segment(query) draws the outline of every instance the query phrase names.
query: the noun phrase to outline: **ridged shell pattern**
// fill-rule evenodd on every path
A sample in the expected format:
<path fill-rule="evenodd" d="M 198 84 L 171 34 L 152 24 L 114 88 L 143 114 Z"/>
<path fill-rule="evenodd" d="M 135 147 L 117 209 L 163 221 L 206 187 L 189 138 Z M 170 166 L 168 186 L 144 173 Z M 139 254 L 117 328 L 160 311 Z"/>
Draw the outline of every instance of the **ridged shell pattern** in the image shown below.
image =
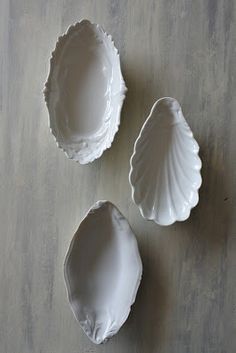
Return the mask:
<path fill-rule="evenodd" d="M 126 88 L 121 71 L 119 54 L 110 35 L 107 35 L 99 25 L 93 24 L 86 19 L 70 27 L 64 35 L 59 38 L 51 58 L 49 75 L 44 89 L 45 99 L 49 113 L 49 119 L 51 131 L 54 136 L 59 147 L 63 149 L 68 157 L 83 164 L 88 163 L 101 156 L 104 150 L 110 147 L 120 123 L 120 113 L 125 96 Z"/>
<path fill-rule="evenodd" d="M 130 182 L 132 189 L 132 197 L 134 202 L 138 206 L 143 217 L 146 219 L 155 221 L 158 225 L 169 225 L 177 221 L 184 221 L 189 217 L 191 208 L 197 205 L 199 199 L 198 192 L 202 180 L 200 172 L 201 166 L 201 161 L 198 154 L 199 150 L 198 144 L 194 138 L 191 130 L 184 117 L 179 103 L 174 99 L 169 97 L 165 97 L 157 101 L 154 105 L 149 116 L 143 126 L 134 146 L 134 152 L 131 158 Z"/>
<path fill-rule="evenodd" d="M 90 210 L 81 223 L 76 233 L 73 238 L 66 256 L 64 271 L 65 279 L 70 305 L 75 317 L 91 341 L 97 344 L 103 343 L 117 332 L 126 320 L 129 314 L 131 305 L 134 303 L 137 291 L 141 280 L 142 270 L 142 264 L 137 244 L 136 238 L 131 229 L 126 219 L 114 205 L 107 201 L 98 201 Z"/>

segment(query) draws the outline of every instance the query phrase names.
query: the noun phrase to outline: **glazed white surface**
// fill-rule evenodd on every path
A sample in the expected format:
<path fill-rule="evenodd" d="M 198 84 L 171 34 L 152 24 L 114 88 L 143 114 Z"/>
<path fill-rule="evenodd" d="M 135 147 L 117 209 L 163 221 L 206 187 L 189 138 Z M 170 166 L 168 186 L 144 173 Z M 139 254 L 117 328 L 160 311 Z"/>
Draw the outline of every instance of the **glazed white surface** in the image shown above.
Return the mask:
<path fill-rule="evenodd" d="M 68 298 L 73 312 L 76 318 L 87 335 L 94 343 L 99 344 L 105 341 L 116 333 L 127 319 L 131 306 L 134 302 L 141 278 L 142 272 L 142 265 L 136 239 L 127 221 L 117 208 L 111 203 L 107 201 L 98 201 L 89 211 L 82 222 L 73 238 L 66 257 L 64 269 L 65 279 L 68 294 Z"/>
<path fill-rule="evenodd" d="M 169 225 L 177 221 L 184 221 L 189 217 L 191 209 L 197 205 L 199 198 L 197 193 L 202 181 L 200 172 L 201 166 L 201 161 L 198 154 L 199 147 L 183 115 L 182 110 L 178 102 L 174 98 L 167 97 L 157 100 L 152 108 L 150 114 L 143 126 L 134 147 L 134 152 L 131 158 L 130 182 L 132 189 L 132 198 L 139 208 L 142 215 L 146 219 L 155 221 L 158 225 Z"/>
<path fill-rule="evenodd" d="M 93 24 L 86 19 L 70 27 L 63 36 L 59 38 L 51 59 L 49 76 L 45 86 L 45 99 L 48 107 L 51 130 L 58 144 L 65 152 L 68 157 L 83 164 L 88 163 L 101 156 L 104 150 L 110 147 L 120 123 L 120 113 L 126 90 L 120 67 L 120 59 L 111 37 L 107 35 L 99 25 Z"/>

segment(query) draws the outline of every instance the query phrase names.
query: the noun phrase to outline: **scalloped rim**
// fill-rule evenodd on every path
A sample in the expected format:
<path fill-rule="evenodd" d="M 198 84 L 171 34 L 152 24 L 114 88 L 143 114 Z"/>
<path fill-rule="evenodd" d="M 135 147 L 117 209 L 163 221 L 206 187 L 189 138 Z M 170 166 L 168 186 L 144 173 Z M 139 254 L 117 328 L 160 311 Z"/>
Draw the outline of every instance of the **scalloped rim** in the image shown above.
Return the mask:
<path fill-rule="evenodd" d="M 196 142 L 198 147 L 198 152 L 195 154 L 198 155 L 198 156 L 201 163 L 199 170 L 201 181 L 199 186 L 196 190 L 198 197 L 197 203 L 194 204 L 189 207 L 189 212 L 185 218 L 183 219 L 175 218 L 171 223 L 165 224 L 161 224 L 156 222 L 154 216 L 153 218 L 149 218 L 144 215 L 143 212 L 141 205 L 136 203 L 134 197 L 135 187 L 132 183 L 131 180 L 131 176 L 133 172 L 134 167 L 133 164 L 133 159 L 137 151 L 137 145 L 140 139 L 148 121 L 151 119 L 152 115 L 157 104 L 161 101 L 167 99 L 174 99 L 178 102 L 176 99 L 171 97 L 165 96 L 155 101 L 148 116 L 143 124 L 141 128 L 138 136 L 134 144 L 133 154 L 132 155 L 130 159 L 130 167 L 129 178 L 128 176 L 130 187 L 131 185 L 132 200 L 134 203 L 138 208 L 143 218 L 148 221 L 153 221 L 157 224 L 162 226 L 166 226 L 174 224 L 176 221 L 181 222 L 186 221 L 189 217 L 192 209 L 197 206 L 197 205 L 199 201 L 199 192 L 198 192 L 202 184 L 202 178 L 201 173 L 202 163 L 201 159 L 199 155 L 199 145 L 195 138 L 193 137 Z M 193 131 L 190 128 L 191 132 Z"/>
<path fill-rule="evenodd" d="M 71 240 L 66 252 L 63 268 L 64 268 L 64 281 L 67 295 L 67 299 L 70 305 L 73 314 L 76 320 L 79 324 L 83 331 L 86 335 L 93 343 L 97 344 L 101 344 L 106 342 L 119 331 L 127 319 L 130 313 L 132 305 L 134 304 L 140 284 L 142 278 L 143 270 L 142 260 L 140 254 L 137 239 L 127 219 L 113 203 L 107 200 L 98 200 L 91 206 L 81 221 Z M 75 315 L 76 310 L 73 301 L 71 297 L 70 287 L 67 270 L 67 263 L 77 236 L 77 233 L 80 227 L 91 211 L 102 206 L 102 205 L 107 203 L 116 209 L 127 222 L 134 236 L 134 240 L 136 244 L 136 254 L 139 259 L 139 270 L 137 279 L 133 294 L 132 295 L 130 303 L 126 310 L 126 315 L 122 318 L 120 326 L 113 332 L 111 336 L 105 337 L 107 338 L 100 342 L 95 341 L 92 337 L 88 337 L 83 326 L 81 324 L 78 317 Z"/>
<path fill-rule="evenodd" d="M 67 27 L 67 30 L 63 34 L 59 36 L 56 42 L 55 48 L 52 52 L 49 60 L 49 64 L 47 78 L 44 84 L 44 88 L 42 92 L 44 97 L 44 101 L 46 104 L 48 112 L 48 125 L 51 133 L 56 143 L 57 147 L 63 151 L 67 157 L 69 159 L 73 160 L 82 164 L 87 164 L 92 162 L 96 159 L 100 158 L 104 151 L 110 148 L 120 125 L 120 117 L 123 104 L 125 97 L 126 97 L 127 87 L 125 83 L 123 75 L 121 70 L 121 98 L 120 103 L 118 109 L 119 119 L 116 128 L 114 132 L 113 137 L 104 147 L 99 153 L 95 155 L 87 162 L 81 162 L 79 158 L 77 159 L 73 156 L 69 156 L 67 151 L 58 141 L 56 136 L 53 131 L 50 118 L 48 98 L 49 98 L 49 94 L 51 75 L 51 71 L 53 64 L 54 58 L 55 60 L 57 50 L 61 45 L 61 41 L 65 40 L 67 36 L 85 21 L 89 22 L 92 25 L 97 27 L 101 29 L 104 34 L 111 42 L 120 61 L 120 55 L 118 50 L 115 45 L 114 41 L 111 35 L 106 32 L 101 25 L 97 24 L 86 19 L 83 19 Z"/>

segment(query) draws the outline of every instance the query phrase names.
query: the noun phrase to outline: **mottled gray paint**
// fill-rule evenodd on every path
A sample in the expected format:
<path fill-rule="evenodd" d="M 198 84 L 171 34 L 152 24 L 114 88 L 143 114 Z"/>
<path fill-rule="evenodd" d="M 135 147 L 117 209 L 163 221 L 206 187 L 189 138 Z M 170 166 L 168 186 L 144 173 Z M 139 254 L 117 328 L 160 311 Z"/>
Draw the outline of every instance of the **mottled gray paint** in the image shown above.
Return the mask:
<path fill-rule="evenodd" d="M 15 0 L 1 0 L 0 5 L 0 75 L 1 79 L 0 92 L 0 225 L 0 353 L 131 353 L 234 353 L 236 349 L 236 175 L 236 117 L 236 74 L 235 70 L 236 50 L 235 1 L 143 0 L 124 1 L 111 0 L 53 0 L 49 1 Z M 103 154 L 102 158 L 87 166 L 81 166 L 67 159 L 57 147 L 48 129 L 48 117 L 42 94 L 43 84 L 47 76 L 49 59 L 57 38 L 70 24 L 82 18 L 87 18 L 102 25 L 114 38 L 121 55 L 121 61 L 128 89 L 120 129 L 111 148 Z M 64 257 L 71 238 L 85 212 L 98 199 L 110 199 L 125 214 L 138 238 L 144 264 L 144 276 L 137 300 L 128 320 L 118 335 L 106 344 L 98 347 L 89 342 L 76 322 L 67 302 L 63 276 Z M 164 228 L 143 220 L 130 198 L 131 192 L 128 182 L 129 160 L 135 139 L 154 101 L 164 95 L 174 96 L 181 104 L 185 115 L 200 145 L 203 164 L 203 183 L 200 193 L 200 202 L 188 221 Z"/>

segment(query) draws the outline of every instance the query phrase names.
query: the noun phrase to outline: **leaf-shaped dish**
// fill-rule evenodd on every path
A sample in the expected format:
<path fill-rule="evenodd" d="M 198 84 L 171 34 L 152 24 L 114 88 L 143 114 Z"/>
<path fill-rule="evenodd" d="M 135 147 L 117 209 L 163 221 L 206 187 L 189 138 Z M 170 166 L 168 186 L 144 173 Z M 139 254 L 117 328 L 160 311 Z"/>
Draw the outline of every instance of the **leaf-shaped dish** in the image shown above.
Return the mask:
<path fill-rule="evenodd" d="M 169 225 L 177 221 L 184 221 L 189 217 L 191 209 L 197 205 L 199 198 L 197 193 L 202 181 L 200 172 L 201 166 L 201 161 L 198 154 L 199 147 L 184 117 L 179 103 L 174 99 L 169 97 L 165 97 L 156 101 L 146 121 L 143 126 L 134 146 L 134 150 L 131 160 L 131 168 L 129 178 L 130 184 L 132 188 L 132 196 L 134 203 L 138 206 L 143 217 L 146 219 L 155 221 L 158 225 Z"/>
<path fill-rule="evenodd" d="M 118 332 L 120 328 L 126 320 L 129 314 L 131 305 L 134 303 L 137 291 L 140 283 L 142 272 L 142 265 L 136 239 L 127 221 L 117 208 L 111 203 L 107 201 L 98 201 L 89 211 L 81 223 L 76 233 L 73 238 L 66 256 L 64 268 L 64 273 L 69 302 L 74 315 L 87 335 L 94 343 L 99 344 L 104 342 L 109 338 Z"/>
<path fill-rule="evenodd" d="M 49 113 L 49 120 L 51 132 L 54 136 L 59 147 L 63 149 L 68 157 L 83 164 L 91 162 L 95 159 L 100 157 L 105 149 L 109 148 L 119 127 L 121 110 L 126 91 L 126 87 L 121 72 L 119 54 L 113 43 L 111 36 L 107 35 L 99 25 L 90 23 L 87 19 L 69 27 L 65 35 L 59 38 L 51 58 L 49 75 L 45 87 L 44 94 Z"/>

